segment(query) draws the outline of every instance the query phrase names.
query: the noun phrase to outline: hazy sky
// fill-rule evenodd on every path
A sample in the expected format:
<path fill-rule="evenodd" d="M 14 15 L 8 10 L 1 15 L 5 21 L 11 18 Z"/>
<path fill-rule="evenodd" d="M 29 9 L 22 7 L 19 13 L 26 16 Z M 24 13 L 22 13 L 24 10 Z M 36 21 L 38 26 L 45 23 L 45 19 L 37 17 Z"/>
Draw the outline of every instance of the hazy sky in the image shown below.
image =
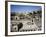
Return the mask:
<path fill-rule="evenodd" d="M 34 6 L 22 5 L 11 5 L 11 12 L 29 12 L 34 11 L 41 10 L 41 6 Z"/>

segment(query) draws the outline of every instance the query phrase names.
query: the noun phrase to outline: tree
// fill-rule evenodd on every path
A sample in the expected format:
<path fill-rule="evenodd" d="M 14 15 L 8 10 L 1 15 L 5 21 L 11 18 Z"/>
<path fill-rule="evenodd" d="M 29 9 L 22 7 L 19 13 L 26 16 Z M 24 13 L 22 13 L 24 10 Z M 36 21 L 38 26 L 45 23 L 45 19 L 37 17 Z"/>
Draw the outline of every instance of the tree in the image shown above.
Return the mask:
<path fill-rule="evenodd" d="M 40 11 L 37 11 L 37 14 L 41 14 L 42 13 L 41 9 Z"/>
<path fill-rule="evenodd" d="M 36 14 L 35 10 L 34 12 L 33 10 L 33 14 Z"/>
<path fill-rule="evenodd" d="M 42 11 L 40 10 L 36 12 L 38 13 L 37 14 L 41 17 L 42 17 Z"/>
<path fill-rule="evenodd" d="M 34 10 L 32 16 L 34 19 L 35 17 L 36 12 Z"/>
<path fill-rule="evenodd" d="M 31 12 L 27 15 L 31 16 L 33 14 Z"/>
<path fill-rule="evenodd" d="M 11 12 L 11 16 L 16 16 L 16 13 L 15 12 Z"/>

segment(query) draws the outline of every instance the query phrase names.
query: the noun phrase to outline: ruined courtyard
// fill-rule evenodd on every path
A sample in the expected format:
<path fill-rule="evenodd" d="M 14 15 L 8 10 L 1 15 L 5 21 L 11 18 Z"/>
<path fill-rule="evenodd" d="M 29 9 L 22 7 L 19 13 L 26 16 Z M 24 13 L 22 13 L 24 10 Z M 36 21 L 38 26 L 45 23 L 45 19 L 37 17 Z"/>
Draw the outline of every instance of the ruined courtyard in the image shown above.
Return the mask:
<path fill-rule="evenodd" d="M 42 29 L 42 19 L 41 10 L 40 12 L 39 10 L 40 14 L 36 12 L 35 14 L 35 12 L 33 13 L 28 14 L 30 13 L 16 13 L 15 15 L 15 12 L 12 16 L 11 14 L 11 32 L 24 32 L 28 31 L 26 32 L 31 31 L 41 31 Z"/>

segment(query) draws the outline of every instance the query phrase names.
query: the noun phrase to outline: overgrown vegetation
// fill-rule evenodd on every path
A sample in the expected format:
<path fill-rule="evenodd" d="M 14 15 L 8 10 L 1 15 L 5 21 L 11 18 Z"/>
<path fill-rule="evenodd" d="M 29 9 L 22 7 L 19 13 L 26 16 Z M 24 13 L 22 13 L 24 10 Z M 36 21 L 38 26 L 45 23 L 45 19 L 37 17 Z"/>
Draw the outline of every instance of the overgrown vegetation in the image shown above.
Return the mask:
<path fill-rule="evenodd" d="M 35 16 L 37 13 L 41 18 L 42 12 L 41 10 L 38 11 L 33 11 L 33 14 L 32 12 L 28 12 L 26 15 L 32 16 L 31 15 Z M 11 12 L 11 16 L 15 16 L 24 17 L 25 15 L 26 14 L 15 12 Z"/>

